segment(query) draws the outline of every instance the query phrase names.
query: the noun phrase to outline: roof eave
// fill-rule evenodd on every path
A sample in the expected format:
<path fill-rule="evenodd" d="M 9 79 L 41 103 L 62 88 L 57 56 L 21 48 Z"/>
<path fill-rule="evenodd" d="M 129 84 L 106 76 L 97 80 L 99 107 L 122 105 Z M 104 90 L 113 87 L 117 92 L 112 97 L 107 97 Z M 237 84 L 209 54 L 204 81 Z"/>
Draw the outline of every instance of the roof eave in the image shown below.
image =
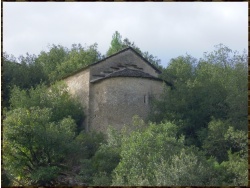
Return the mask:
<path fill-rule="evenodd" d="M 159 78 L 155 77 L 147 77 L 133 76 L 128 76 L 122 75 L 124 76 L 119 76 L 107 77 L 94 80 L 90 81 L 90 83 L 95 84 L 93 83 L 98 83 L 98 82 L 113 78 L 125 78 L 123 77 L 130 78 L 138 78 L 147 79 L 159 81 L 163 82 L 170 86 L 169 83 Z"/>

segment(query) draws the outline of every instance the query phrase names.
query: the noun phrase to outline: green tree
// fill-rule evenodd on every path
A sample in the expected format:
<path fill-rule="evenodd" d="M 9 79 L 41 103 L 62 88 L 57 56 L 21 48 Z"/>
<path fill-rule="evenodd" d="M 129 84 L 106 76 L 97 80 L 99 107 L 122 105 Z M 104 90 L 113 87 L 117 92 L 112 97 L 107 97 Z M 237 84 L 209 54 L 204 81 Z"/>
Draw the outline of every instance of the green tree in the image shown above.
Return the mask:
<path fill-rule="evenodd" d="M 79 130 L 84 117 L 83 111 L 81 105 L 74 99 L 70 95 L 67 90 L 66 86 L 63 82 L 59 82 L 53 85 L 49 88 L 43 84 L 39 85 L 35 88 L 32 88 L 28 90 L 23 90 L 17 87 L 14 87 L 10 98 L 10 103 L 11 109 L 22 108 L 30 109 L 29 108 L 38 106 L 41 108 L 49 108 L 52 110 L 51 121 L 58 121 L 64 118 L 69 116 L 73 118 L 76 122 Z"/>
<path fill-rule="evenodd" d="M 80 162 L 79 159 L 87 156 L 88 149 L 85 143 L 80 142 L 77 136 L 82 128 L 80 127 L 83 116 L 82 108 L 79 103 L 70 97 L 64 84 L 59 82 L 57 85 L 51 85 L 49 89 L 43 84 L 28 90 L 22 90 L 15 86 L 12 92 L 10 102 L 10 111 L 6 113 L 3 123 L 4 142 L 3 147 L 4 153 L 4 168 L 7 176 L 11 181 L 13 185 L 59 185 L 61 184 L 68 185 L 67 178 L 77 178 L 74 172 L 75 166 L 79 166 Z"/>
<path fill-rule="evenodd" d="M 235 130 L 228 122 L 225 122 L 213 120 L 209 123 L 208 128 L 207 135 L 203 142 L 203 146 L 202 146 L 207 155 L 215 157 L 220 163 L 228 160 L 228 153 L 229 149 L 232 153 L 238 152 L 241 152 L 244 156 L 247 152 L 247 135 L 248 134 L 243 131 L 239 130 Z"/>
<path fill-rule="evenodd" d="M 167 68 L 162 72 L 161 78 L 171 83 L 174 86 L 171 88 L 166 88 L 162 96 L 159 100 L 155 100 L 152 104 L 152 112 L 150 115 L 149 119 L 154 122 L 158 123 L 164 120 L 168 120 L 174 122 L 179 126 L 180 134 L 184 134 L 186 138 L 186 142 L 190 145 L 197 141 L 195 134 L 196 130 L 199 126 L 203 126 L 199 124 L 204 122 L 204 115 L 202 115 L 203 111 L 200 111 L 199 96 L 195 90 L 194 86 L 194 82 L 195 76 L 194 67 L 196 63 L 196 59 L 190 56 L 182 56 L 171 60 L 171 62 Z"/>
<path fill-rule="evenodd" d="M 239 152 L 233 153 L 230 151 L 229 150 L 228 155 L 229 160 L 221 162 L 221 166 L 225 168 L 226 170 L 224 181 L 226 185 L 243 186 L 247 186 L 248 182 L 248 170 L 247 166 L 248 162 L 248 157 L 246 151 L 245 153 L 242 157 L 242 152 Z"/>
<path fill-rule="evenodd" d="M 83 135 L 79 136 L 81 141 L 88 142 L 82 145 L 89 147 L 86 151 L 92 151 L 94 150 L 90 148 L 95 148 L 94 152 L 85 159 L 81 160 L 80 168 L 81 169 L 78 175 L 78 180 L 85 183 L 86 185 L 103 186 L 107 186 L 111 185 L 112 181 L 112 175 L 111 177 L 112 172 L 120 161 L 120 146 L 121 134 L 113 128 L 109 127 L 107 132 L 106 139 L 103 139 L 96 142 L 97 135 L 92 133 L 87 136 Z M 95 143 L 97 143 L 94 145 L 99 147 L 90 147 Z"/>
<path fill-rule="evenodd" d="M 214 72 L 212 78 L 220 83 L 221 87 L 227 91 L 225 102 L 227 105 L 228 109 L 227 113 L 227 117 L 235 128 L 238 129 L 247 131 L 247 78 L 248 74 L 247 69 L 248 65 L 247 63 L 248 57 L 246 51 L 241 52 L 233 51 L 227 47 L 221 44 L 218 45 L 214 47 L 217 48 L 212 52 L 204 54 L 204 58 L 201 60 L 218 67 Z"/>
<path fill-rule="evenodd" d="M 53 78 L 52 72 L 55 71 L 60 64 L 67 60 L 69 51 L 68 49 L 60 45 L 54 45 L 54 44 L 51 46 L 49 46 L 49 51 L 47 52 L 43 51 L 38 55 L 38 59 L 37 59 L 40 65 L 42 66 L 43 70 L 48 77 L 50 81 L 50 82 L 55 81 L 54 76 Z"/>
<path fill-rule="evenodd" d="M 147 128 L 134 131 L 122 138 L 121 153 L 121 161 L 113 172 L 113 185 L 145 186 L 168 185 L 168 186 L 173 185 L 213 185 L 218 184 L 218 180 L 216 172 L 213 168 L 210 163 L 207 162 L 205 156 L 194 147 L 188 147 L 184 145 L 184 137 L 177 138 L 177 126 L 169 122 L 165 123 L 157 124 L 150 124 Z"/>
<path fill-rule="evenodd" d="M 184 134 L 186 138 L 186 144 L 190 145 L 194 144 L 198 146 L 202 146 L 202 140 L 198 140 L 198 133 L 202 130 L 206 129 L 212 117 L 223 120 L 229 120 L 235 129 L 246 130 L 247 126 L 247 105 L 246 101 L 247 93 L 247 82 L 246 55 L 232 54 L 228 47 L 220 46 L 214 52 L 205 54 L 204 58 L 198 61 L 194 58 L 188 55 L 172 59 L 168 67 L 162 73 L 161 78 L 173 84 L 173 88 L 167 88 L 161 99 L 154 102 L 152 106 L 151 121 L 159 122 L 165 120 L 174 121 L 179 127 L 179 134 Z"/>
<path fill-rule="evenodd" d="M 192 151 L 192 149 L 182 149 L 179 153 L 174 155 L 167 161 L 163 159 L 156 165 L 155 175 L 157 184 L 159 186 L 169 185 L 174 186 L 182 186 L 193 185 L 191 186 L 197 185 L 201 186 L 208 185 L 220 185 L 220 178 L 221 174 L 218 173 L 209 162 L 206 161 L 205 157 L 197 152 Z"/>
<path fill-rule="evenodd" d="M 49 50 L 48 52 L 42 51 L 39 55 L 37 59 L 37 61 L 42 68 L 45 73 L 48 77 L 50 82 L 54 82 L 72 73 L 97 61 L 100 60 L 101 56 L 100 52 L 98 52 L 97 48 L 97 44 L 95 43 L 96 44 L 92 45 L 84 47 L 83 48 L 81 44 L 73 44 L 71 48 L 72 49 L 69 49 L 60 45 L 55 45 L 49 46 Z"/>
<path fill-rule="evenodd" d="M 74 139 L 76 132 L 76 125 L 73 119 L 69 118 L 65 118 L 60 121 L 56 122 L 51 121 L 52 111 L 47 108 L 31 107 L 30 109 L 20 108 L 14 110 L 7 113 L 7 116 L 3 123 L 3 149 L 4 153 L 3 158 L 4 168 L 10 176 L 8 177 L 15 177 L 13 185 L 19 185 L 20 181 L 22 185 L 52 185 L 56 184 L 56 179 L 59 173 L 70 167 L 66 165 L 71 162 L 70 160 L 74 161 L 73 153 L 76 154 L 80 151 L 80 147 Z"/>
<path fill-rule="evenodd" d="M 12 88 L 15 83 L 16 85 L 16 80 L 14 79 L 17 79 L 18 75 L 16 75 L 17 71 L 13 71 L 16 70 L 19 68 L 19 64 L 16 63 L 16 61 L 12 55 L 12 59 L 7 53 L 3 53 L 2 64 L 2 69 L 4 70 L 2 73 L 2 77 L 3 81 L 2 86 L 2 99 L 4 108 L 9 106 L 9 101 L 11 86 Z"/>
<path fill-rule="evenodd" d="M 11 56 L 4 52 L 3 57 L 3 85 L 2 83 L 3 93 L 2 97 L 3 101 L 3 106 L 7 108 L 9 107 L 9 103 L 10 93 L 11 89 L 15 86 L 17 86 L 23 89 L 29 89 L 30 87 L 34 87 L 41 83 L 42 82 L 47 83 L 47 78 L 41 67 L 37 62 L 37 56 L 33 55 L 26 54 L 26 56 L 20 56 L 17 61 L 17 59 L 13 56 Z"/>
<path fill-rule="evenodd" d="M 58 80 L 58 79 L 68 75 L 80 69 L 98 61 L 98 59 L 99 61 L 101 56 L 97 49 L 97 45 L 95 42 L 95 44 L 85 48 L 81 46 L 81 44 L 75 45 L 77 44 L 73 44 L 72 47 L 68 53 L 68 57 L 61 63 L 57 65 L 55 69 L 51 72 L 51 80 Z"/>
<path fill-rule="evenodd" d="M 80 162 L 78 166 L 78 172 L 76 177 L 77 181 L 83 183 L 83 185 L 91 185 L 93 184 L 93 180 L 97 171 L 97 170 L 93 163 L 93 158 L 101 146 L 105 143 L 105 139 L 103 134 L 92 131 L 92 132 L 85 133 L 87 132 L 82 132 L 77 136 L 76 140 L 82 144 L 80 145 L 84 148 L 84 152 L 82 156 L 79 160 Z"/>
<path fill-rule="evenodd" d="M 95 172 L 93 178 L 93 185 L 98 186 L 110 186 L 112 183 L 112 172 L 116 167 L 120 161 L 121 141 L 122 134 L 117 131 L 113 128 L 109 127 L 107 131 L 107 141 L 101 145 L 97 151 L 92 159 L 92 163 L 95 170 Z"/>
<path fill-rule="evenodd" d="M 89 132 L 83 131 L 77 136 L 76 140 L 82 144 L 85 148 L 84 158 L 89 159 L 91 159 L 95 154 L 98 150 L 100 146 L 104 143 L 105 143 L 105 138 L 104 134 L 100 132 L 91 131 Z"/>
<path fill-rule="evenodd" d="M 122 42 L 122 37 L 118 31 L 115 31 L 115 32 L 112 37 L 111 44 L 111 45 L 106 54 L 108 56 L 109 56 L 125 48 L 125 47 Z"/>

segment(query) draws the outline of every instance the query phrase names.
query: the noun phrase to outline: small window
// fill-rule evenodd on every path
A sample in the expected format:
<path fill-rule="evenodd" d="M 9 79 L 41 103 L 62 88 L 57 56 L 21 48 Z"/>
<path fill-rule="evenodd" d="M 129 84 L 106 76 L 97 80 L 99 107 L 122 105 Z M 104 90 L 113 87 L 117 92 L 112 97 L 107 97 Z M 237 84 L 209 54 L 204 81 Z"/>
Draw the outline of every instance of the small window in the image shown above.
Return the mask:
<path fill-rule="evenodd" d="M 148 104 L 148 96 L 146 95 L 144 95 L 144 104 Z"/>

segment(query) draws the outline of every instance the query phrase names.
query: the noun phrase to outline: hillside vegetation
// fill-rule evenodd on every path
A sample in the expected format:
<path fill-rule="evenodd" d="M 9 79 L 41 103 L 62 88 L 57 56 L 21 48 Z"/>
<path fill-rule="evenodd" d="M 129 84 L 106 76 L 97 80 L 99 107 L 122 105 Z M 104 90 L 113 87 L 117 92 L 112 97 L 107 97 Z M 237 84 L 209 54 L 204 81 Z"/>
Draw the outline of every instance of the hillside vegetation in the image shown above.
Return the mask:
<path fill-rule="evenodd" d="M 2 186 L 29 186 L 85 185 L 162 186 L 188 186 L 192 185 L 201 186 L 209 185 L 220 186 L 238 186 L 247 185 L 247 122 L 247 80 L 248 72 L 246 52 L 234 52 L 229 48 L 221 44 L 216 46 L 213 52 L 206 52 L 202 58 L 197 59 L 189 55 L 184 55 L 171 59 L 167 67 L 161 66 L 159 59 L 147 52 L 143 52 L 133 43 L 126 39 L 122 40 L 120 33 L 114 32 L 110 47 L 105 55 L 101 55 L 96 44 L 84 47 L 79 44 L 75 44 L 69 49 L 60 45 L 51 45 L 46 52 L 42 51 L 38 56 L 27 54 L 18 58 L 13 57 L 5 52 L 3 56 L 2 114 L 3 118 L 2 167 Z M 152 110 L 146 123 L 135 115 L 131 125 L 126 125 L 122 131 L 118 132 L 114 129 L 115 125 L 109 127 L 107 136 L 94 132 L 86 132 L 81 125 L 85 117 L 81 106 L 76 100 L 71 98 L 64 83 L 60 80 L 66 75 L 130 46 L 162 71 L 161 78 L 172 84 L 172 87 L 166 88 L 160 99 L 151 101 Z"/>

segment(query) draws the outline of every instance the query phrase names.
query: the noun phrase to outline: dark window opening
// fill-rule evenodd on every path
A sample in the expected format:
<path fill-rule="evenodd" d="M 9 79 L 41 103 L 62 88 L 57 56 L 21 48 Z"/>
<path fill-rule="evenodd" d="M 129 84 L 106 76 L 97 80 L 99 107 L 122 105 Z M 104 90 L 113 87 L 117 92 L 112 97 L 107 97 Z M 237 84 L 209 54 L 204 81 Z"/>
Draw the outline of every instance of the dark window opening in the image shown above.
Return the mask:
<path fill-rule="evenodd" d="M 148 104 L 148 99 L 147 95 L 144 95 L 144 103 L 147 104 Z"/>

